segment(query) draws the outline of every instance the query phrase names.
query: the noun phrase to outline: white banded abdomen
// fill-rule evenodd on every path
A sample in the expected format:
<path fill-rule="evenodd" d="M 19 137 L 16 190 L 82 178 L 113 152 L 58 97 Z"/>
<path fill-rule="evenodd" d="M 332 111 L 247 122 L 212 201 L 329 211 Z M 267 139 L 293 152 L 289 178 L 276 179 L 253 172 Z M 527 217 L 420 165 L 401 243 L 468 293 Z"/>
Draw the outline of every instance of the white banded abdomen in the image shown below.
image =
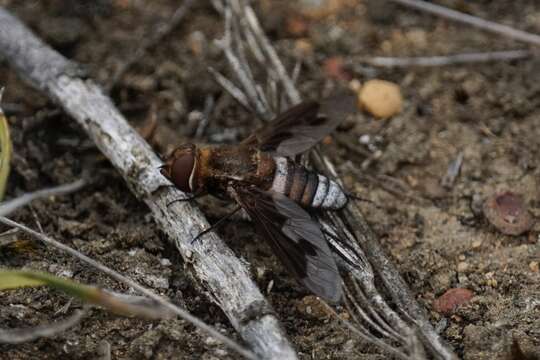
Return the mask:
<path fill-rule="evenodd" d="M 271 189 L 285 195 L 299 204 L 304 207 L 319 208 L 323 209 L 336 210 L 343 208 L 346 204 L 348 199 L 339 185 L 335 182 L 320 174 L 309 171 L 303 166 L 292 161 L 284 157 L 275 157 L 276 168 Z"/>

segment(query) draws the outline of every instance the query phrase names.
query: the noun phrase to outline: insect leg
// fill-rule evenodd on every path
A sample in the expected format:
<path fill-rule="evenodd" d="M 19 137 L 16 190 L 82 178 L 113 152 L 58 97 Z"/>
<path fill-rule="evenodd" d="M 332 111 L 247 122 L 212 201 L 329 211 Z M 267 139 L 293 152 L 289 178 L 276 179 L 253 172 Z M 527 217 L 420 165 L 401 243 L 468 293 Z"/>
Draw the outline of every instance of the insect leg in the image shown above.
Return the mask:
<path fill-rule="evenodd" d="M 194 200 L 195 199 L 206 195 L 206 192 L 199 192 L 201 193 L 196 193 L 187 197 L 173 200 L 174 201 L 168 202 L 166 206 L 168 207 L 174 203 L 178 202 L 182 202 Z"/>
<path fill-rule="evenodd" d="M 231 212 L 224 216 L 215 223 L 213 224 L 208 228 L 200 232 L 196 237 L 191 240 L 191 244 L 193 245 L 200 237 L 209 232 L 212 231 L 220 225 L 226 220 L 228 219 L 240 210 L 241 208 L 240 206 L 236 206 Z"/>

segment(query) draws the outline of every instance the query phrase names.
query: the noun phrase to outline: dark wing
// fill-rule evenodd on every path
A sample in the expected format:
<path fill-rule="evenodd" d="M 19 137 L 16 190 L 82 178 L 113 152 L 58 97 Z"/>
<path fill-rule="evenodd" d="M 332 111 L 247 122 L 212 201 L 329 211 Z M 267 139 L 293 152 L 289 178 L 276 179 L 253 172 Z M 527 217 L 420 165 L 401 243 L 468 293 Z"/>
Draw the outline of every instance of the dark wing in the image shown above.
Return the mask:
<path fill-rule="evenodd" d="M 353 112 L 355 108 L 354 97 L 347 95 L 334 97 L 320 105 L 316 102 L 311 101 L 302 103 L 293 107 L 281 114 L 243 141 L 244 145 L 255 145 L 262 151 L 271 153 L 280 156 L 292 157 L 306 151 L 315 145 L 327 135 L 334 131 L 347 114 Z"/>
<path fill-rule="evenodd" d="M 257 230 L 268 242 L 277 256 L 289 270 L 293 272 L 303 285 L 315 294 L 328 301 L 338 302 L 342 296 L 341 278 L 331 252 L 319 226 L 309 215 L 306 211 L 294 202 L 283 195 L 272 191 L 265 191 L 255 188 L 243 189 L 239 187 L 236 191 L 236 200 L 246 211 L 254 223 Z"/>

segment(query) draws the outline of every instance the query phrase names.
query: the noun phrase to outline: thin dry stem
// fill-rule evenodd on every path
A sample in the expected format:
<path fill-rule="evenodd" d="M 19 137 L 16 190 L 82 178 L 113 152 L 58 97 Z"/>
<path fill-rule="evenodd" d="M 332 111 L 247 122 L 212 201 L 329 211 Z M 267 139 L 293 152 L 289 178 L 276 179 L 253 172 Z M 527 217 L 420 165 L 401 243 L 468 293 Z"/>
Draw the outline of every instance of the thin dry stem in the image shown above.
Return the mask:
<path fill-rule="evenodd" d="M 25 232 L 46 244 L 54 247 L 69 254 L 96 269 L 106 274 L 112 278 L 142 293 L 173 313 L 190 322 L 213 337 L 221 341 L 226 345 L 240 354 L 249 359 L 258 359 L 255 355 L 224 335 L 185 310 L 175 305 L 131 279 L 70 247 L 42 233 L 37 232 L 21 224 L 1 216 L 0 217 L 0 222 L 6 225 L 17 228 Z"/>
<path fill-rule="evenodd" d="M 71 316 L 63 320 L 48 324 L 27 328 L 20 328 L 0 329 L 0 343 L 18 344 L 35 340 L 42 337 L 50 337 L 62 332 L 80 323 L 82 319 L 86 314 L 86 310 L 76 310 Z"/>
<path fill-rule="evenodd" d="M 46 189 L 44 189 L 29 193 L 26 193 L 14 199 L 0 203 L 0 216 L 6 216 L 21 207 L 24 206 L 37 199 L 65 195 L 77 191 L 86 185 L 87 183 L 85 179 L 79 179 L 72 183 Z"/>
<path fill-rule="evenodd" d="M 509 26 L 500 24 L 471 15 L 457 11 L 438 5 L 424 1 L 418 0 L 389 0 L 396 3 L 419 10 L 433 14 L 448 19 L 473 26 L 481 29 L 487 31 L 501 35 L 505 37 L 513 39 L 538 46 L 540 45 L 540 36 L 538 35 L 519 30 Z"/>
<path fill-rule="evenodd" d="M 512 50 L 508 51 L 500 51 L 476 53 L 471 53 L 455 54 L 443 56 L 413 57 L 361 57 L 360 62 L 373 66 L 382 67 L 430 67 L 454 65 L 461 64 L 500 61 L 509 61 L 529 58 L 534 55 L 533 52 L 526 50 Z"/>

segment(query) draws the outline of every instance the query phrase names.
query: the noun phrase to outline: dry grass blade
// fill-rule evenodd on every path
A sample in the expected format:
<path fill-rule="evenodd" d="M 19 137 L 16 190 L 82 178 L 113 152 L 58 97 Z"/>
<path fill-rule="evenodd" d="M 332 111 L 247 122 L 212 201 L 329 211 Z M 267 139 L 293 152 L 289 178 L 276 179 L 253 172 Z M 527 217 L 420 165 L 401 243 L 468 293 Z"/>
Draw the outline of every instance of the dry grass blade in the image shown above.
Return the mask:
<path fill-rule="evenodd" d="M 0 88 L 0 202 L 4 198 L 6 186 L 9 175 L 10 167 L 11 151 L 11 142 L 7 120 L 2 110 L 1 105 L 3 95 L 4 91 L 4 88 Z"/>
<path fill-rule="evenodd" d="M 511 50 L 509 51 L 500 51 L 477 53 L 471 53 L 455 54 L 443 56 L 413 57 L 403 57 L 399 58 L 393 57 L 363 57 L 358 61 L 372 66 L 385 67 L 430 67 L 474 63 L 501 61 L 508 61 L 525 59 L 535 55 L 529 50 Z"/>
<path fill-rule="evenodd" d="M 470 25 L 472 26 L 510 38 L 535 45 L 540 45 L 540 36 L 513 28 L 512 27 L 500 24 L 474 16 L 450 9 L 443 6 L 420 0 L 389 0 L 396 3 L 430 13 L 445 18 Z"/>
<path fill-rule="evenodd" d="M 30 193 L 26 193 L 14 199 L 5 202 L 0 204 L 0 216 L 6 216 L 8 215 L 17 209 L 28 204 L 33 201 L 37 199 L 63 195 L 71 193 L 77 191 L 83 187 L 87 184 L 86 180 L 80 179 L 71 183 L 62 185 L 55 187 L 40 190 Z"/>
<path fill-rule="evenodd" d="M 255 355 L 208 325 L 188 312 L 171 303 L 133 280 L 128 278 L 68 246 L 57 241 L 41 233 L 39 233 L 25 226 L 4 217 L 0 217 L 0 222 L 6 225 L 18 228 L 46 244 L 61 250 L 73 256 L 106 274 L 118 281 L 123 283 L 133 288 L 157 302 L 162 306 L 173 313 L 190 322 L 197 327 L 223 343 L 230 348 L 234 350 L 246 358 L 251 359 L 258 359 Z"/>
<path fill-rule="evenodd" d="M 72 280 L 60 278 L 51 274 L 36 271 L 24 270 L 2 270 L 0 273 L 0 290 L 16 289 L 24 287 L 47 286 L 54 288 L 90 304 L 101 306 L 115 313 L 123 315 L 143 317 L 149 319 L 169 318 L 172 313 L 161 306 L 153 306 L 148 303 L 137 302 L 118 296 L 114 294 L 92 286 L 81 284 Z"/>
<path fill-rule="evenodd" d="M 73 315 L 68 318 L 67 319 L 50 324 L 42 325 L 30 328 L 0 329 L 0 343 L 18 344 L 35 340 L 42 337 L 50 337 L 62 332 L 78 324 L 87 313 L 83 310 L 76 310 Z"/>

